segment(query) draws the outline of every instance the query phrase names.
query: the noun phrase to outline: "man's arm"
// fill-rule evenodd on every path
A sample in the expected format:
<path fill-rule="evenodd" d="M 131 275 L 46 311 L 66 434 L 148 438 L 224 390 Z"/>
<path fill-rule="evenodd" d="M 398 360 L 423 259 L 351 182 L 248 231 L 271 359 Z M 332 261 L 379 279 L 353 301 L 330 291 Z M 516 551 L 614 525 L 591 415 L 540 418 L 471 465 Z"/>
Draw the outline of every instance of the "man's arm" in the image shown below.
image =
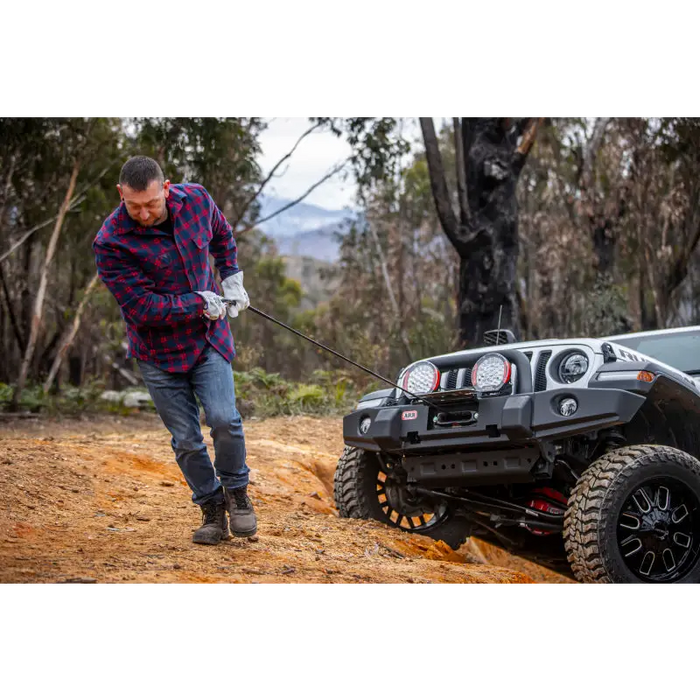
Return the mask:
<path fill-rule="evenodd" d="M 211 210 L 211 223 L 213 235 L 209 247 L 221 276 L 221 281 L 240 271 L 237 262 L 237 248 L 232 229 L 229 223 L 209 194 L 207 196 Z"/>
<path fill-rule="evenodd" d="M 205 306 L 204 300 L 194 292 L 177 295 L 170 294 L 162 295 L 153 292 L 154 282 L 143 274 L 138 265 L 126 251 L 94 241 L 93 248 L 95 252 L 97 269 L 100 278 L 117 300 L 126 318 L 138 325 L 157 326 L 175 325 L 179 322 L 201 317 Z"/>

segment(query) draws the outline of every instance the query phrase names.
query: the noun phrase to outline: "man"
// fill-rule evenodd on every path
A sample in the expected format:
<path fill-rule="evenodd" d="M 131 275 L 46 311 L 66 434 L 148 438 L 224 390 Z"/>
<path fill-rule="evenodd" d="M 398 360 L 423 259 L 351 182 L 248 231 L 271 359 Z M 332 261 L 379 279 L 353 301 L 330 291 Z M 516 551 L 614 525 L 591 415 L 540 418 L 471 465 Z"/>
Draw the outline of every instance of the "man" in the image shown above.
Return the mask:
<path fill-rule="evenodd" d="M 237 249 L 231 227 L 206 190 L 198 184 L 170 184 L 154 159 L 136 155 L 123 165 L 117 187 L 122 202 L 104 222 L 93 244 L 99 276 L 118 301 L 126 325 L 128 340 L 127 357 L 135 357 L 158 413 L 171 434 L 176 460 L 202 511 L 202 526 L 193 534 L 193 543 L 215 545 L 228 536 L 229 525 L 233 536 L 250 537 L 257 531 L 256 516 L 247 492 L 249 476 L 241 417 L 235 406 L 235 392 L 231 364 L 235 351 L 230 327 L 209 260 L 210 251 L 221 275 L 224 297 L 236 302 L 228 306 L 228 314 L 234 318 L 250 304 L 237 263 Z M 197 399 L 201 400 L 214 445 L 215 460 L 212 466 L 201 432 Z"/>

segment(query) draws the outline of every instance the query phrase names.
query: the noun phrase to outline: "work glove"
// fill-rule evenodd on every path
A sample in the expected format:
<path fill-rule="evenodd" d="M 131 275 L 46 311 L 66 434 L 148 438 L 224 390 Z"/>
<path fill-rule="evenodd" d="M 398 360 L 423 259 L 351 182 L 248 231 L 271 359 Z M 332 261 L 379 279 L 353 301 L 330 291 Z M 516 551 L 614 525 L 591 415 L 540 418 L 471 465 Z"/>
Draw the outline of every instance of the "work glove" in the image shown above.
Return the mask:
<path fill-rule="evenodd" d="M 211 291 L 197 291 L 195 293 L 202 297 L 205 303 L 205 308 L 203 313 L 205 317 L 211 320 L 217 320 L 224 317 L 226 314 L 226 308 L 219 295 Z"/>
<path fill-rule="evenodd" d="M 236 303 L 227 305 L 229 317 L 236 318 L 239 312 L 248 308 L 250 304 L 248 295 L 243 286 L 243 272 L 239 271 L 223 280 L 222 285 L 224 294 L 224 298 L 228 301 L 233 301 Z"/>

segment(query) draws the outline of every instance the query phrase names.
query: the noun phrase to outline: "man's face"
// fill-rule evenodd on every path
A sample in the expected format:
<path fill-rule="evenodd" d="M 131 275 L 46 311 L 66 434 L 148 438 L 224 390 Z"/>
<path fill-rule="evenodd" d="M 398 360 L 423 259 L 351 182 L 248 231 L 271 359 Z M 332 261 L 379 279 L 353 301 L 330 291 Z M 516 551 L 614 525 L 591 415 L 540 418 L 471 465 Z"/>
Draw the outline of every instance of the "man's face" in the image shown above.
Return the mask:
<path fill-rule="evenodd" d="M 166 200 L 169 195 L 170 180 L 167 180 L 161 184 L 158 180 L 152 180 L 144 191 L 137 191 L 126 185 L 117 185 L 121 198 L 124 202 L 129 216 L 140 225 L 144 227 L 157 225 L 166 220 L 167 216 Z"/>

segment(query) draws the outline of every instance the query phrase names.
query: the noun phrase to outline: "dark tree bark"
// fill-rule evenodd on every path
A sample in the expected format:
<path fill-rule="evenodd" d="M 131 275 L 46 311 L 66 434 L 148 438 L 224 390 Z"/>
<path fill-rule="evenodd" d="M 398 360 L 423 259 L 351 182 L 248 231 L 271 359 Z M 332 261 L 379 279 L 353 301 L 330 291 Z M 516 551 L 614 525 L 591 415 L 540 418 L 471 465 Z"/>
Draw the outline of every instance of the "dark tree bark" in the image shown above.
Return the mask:
<path fill-rule="evenodd" d="M 517 261 L 519 253 L 516 185 L 542 120 L 527 119 L 516 122 L 501 118 L 462 118 L 461 133 L 454 143 L 463 150 L 457 158 L 459 215 L 454 211 L 432 118 L 420 118 L 433 196 L 441 226 L 460 257 L 458 326 L 462 346 L 482 345 L 484 332 L 497 327 L 501 307 L 502 311 L 501 326 L 519 333 L 519 312 L 515 286 Z M 454 128 L 459 130 L 460 124 L 455 119 Z M 464 167 L 464 178 L 460 174 L 459 169 Z"/>

